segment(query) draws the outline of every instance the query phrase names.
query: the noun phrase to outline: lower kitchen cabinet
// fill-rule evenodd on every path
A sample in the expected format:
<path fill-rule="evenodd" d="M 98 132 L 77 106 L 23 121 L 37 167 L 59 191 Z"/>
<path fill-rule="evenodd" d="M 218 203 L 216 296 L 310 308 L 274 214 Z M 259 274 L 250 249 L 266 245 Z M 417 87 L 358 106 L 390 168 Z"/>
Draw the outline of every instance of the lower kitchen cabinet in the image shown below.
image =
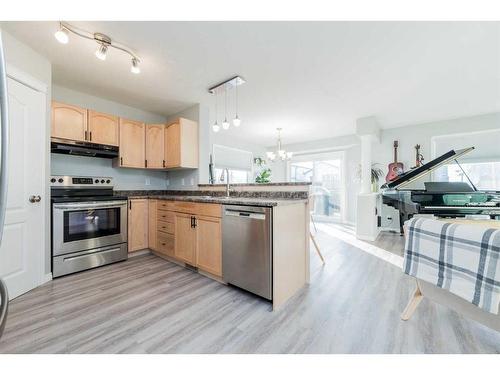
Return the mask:
<path fill-rule="evenodd" d="M 222 276 L 222 244 L 221 240 L 222 236 L 221 231 L 221 218 L 212 217 L 196 216 L 195 222 L 196 230 L 196 264 L 198 268 L 217 276 Z"/>
<path fill-rule="evenodd" d="M 148 210 L 148 247 L 153 250 L 157 251 L 158 247 L 157 238 L 157 200 L 153 199 L 149 199 Z"/>
<path fill-rule="evenodd" d="M 130 199 L 128 203 L 128 251 L 132 252 L 148 248 L 148 238 L 149 234 L 148 229 L 149 213 L 148 204 L 149 206 L 148 199 Z"/>
<path fill-rule="evenodd" d="M 174 235 L 165 233 L 158 232 L 157 237 L 157 247 L 156 251 L 162 254 L 166 255 L 170 257 L 175 257 L 175 239 Z"/>
<path fill-rule="evenodd" d="M 180 260 L 188 264 L 195 266 L 196 264 L 196 248 L 197 244 L 196 235 L 196 229 L 194 225 L 194 221 L 195 217 L 193 215 L 180 213 L 175 213 L 175 257 Z"/>

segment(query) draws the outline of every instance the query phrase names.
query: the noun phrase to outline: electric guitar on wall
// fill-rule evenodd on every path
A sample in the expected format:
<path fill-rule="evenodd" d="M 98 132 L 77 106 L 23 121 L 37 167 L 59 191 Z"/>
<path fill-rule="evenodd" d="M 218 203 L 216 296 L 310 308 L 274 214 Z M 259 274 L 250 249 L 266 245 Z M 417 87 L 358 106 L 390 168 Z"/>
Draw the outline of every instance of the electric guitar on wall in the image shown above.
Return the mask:
<path fill-rule="evenodd" d="M 394 141 L 394 162 L 389 164 L 388 167 L 388 172 L 386 176 L 386 182 L 389 182 L 397 178 L 397 177 L 403 173 L 403 163 L 397 161 L 397 155 L 398 141 Z"/>

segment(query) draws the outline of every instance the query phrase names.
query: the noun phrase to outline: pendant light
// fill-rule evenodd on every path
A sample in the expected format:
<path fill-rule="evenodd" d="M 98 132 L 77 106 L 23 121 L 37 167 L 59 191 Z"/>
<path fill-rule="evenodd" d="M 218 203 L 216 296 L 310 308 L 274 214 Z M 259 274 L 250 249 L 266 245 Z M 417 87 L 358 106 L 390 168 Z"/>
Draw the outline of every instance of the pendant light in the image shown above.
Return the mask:
<path fill-rule="evenodd" d="M 107 45 L 103 44 L 100 44 L 97 49 L 95 53 L 95 56 L 99 59 L 103 61 L 106 59 L 106 56 L 108 48 Z"/>
<path fill-rule="evenodd" d="M 212 127 L 212 130 L 215 132 L 219 132 L 220 130 L 220 126 L 217 121 L 218 113 L 218 105 L 217 107 L 218 101 L 218 95 L 216 91 L 215 96 L 215 121 Z"/>
<path fill-rule="evenodd" d="M 212 127 L 213 132 L 217 132 L 221 129 L 228 130 L 231 126 L 231 122 L 234 127 L 239 127 L 241 123 L 238 113 L 238 86 L 247 82 L 240 76 L 235 76 L 209 88 L 208 92 L 216 97 L 216 113 L 217 111 L 217 95 L 224 93 L 225 97 L 224 119 L 220 126 L 217 122 L 217 115 L 215 122 Z M 227 117 L 228 107 L 228 90 L 234 89 L 236 90 L 235 95 L 235 116 L 230 123 Z"/>
<path fill-rule="evenodd" d="M 235 113 L 235 117 L 233 120 L 233 124 L 235 127 L 239 127 L 241 125 L 241 121 L 238 116 L 238 85 L 236 85 L 235 88 L 235 97 L 236 95 L 235 106 L 236 110 Z"/>
<path fill-rule="evenodd" d="M 222 127 L 224 130 L 228 130 L 230 126 L 230 124 L 227 119 L 227 88 L 225 88 L 225 118 L 223 122 L 222 123 Z"/>

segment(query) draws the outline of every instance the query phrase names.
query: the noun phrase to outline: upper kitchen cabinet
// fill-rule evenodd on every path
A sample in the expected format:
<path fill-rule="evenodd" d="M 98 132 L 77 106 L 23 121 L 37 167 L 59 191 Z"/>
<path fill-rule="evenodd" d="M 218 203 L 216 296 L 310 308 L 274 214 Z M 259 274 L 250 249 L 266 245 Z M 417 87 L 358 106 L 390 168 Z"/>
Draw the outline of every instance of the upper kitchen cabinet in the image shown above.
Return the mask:
<path fill-rule="evenodd" d="M 143 168 L 146 166 L 145 149 L 145 123 L 126 119 L 120 118 L 119 143 L 119 167 Z"/>
<path fill-rule="evenodd" d="M 164 145 L 165 143 L 165 159 L 167 168 L 198 168 L 198 123 L 184 118 L 180 118 L 166 125 Z"/>
<path fill-rule="evenodd" d="M 147 124 L 146 127 L 146 167 L 156 169 L 162 169 L 166 167 L 164 152 L 164 136 L 165 124 Z"/>
<path fill-rule="evenodd" d="M 82 141 L 85 141 L 87 136 L 87 110 L 83 108 L 76 106 L 61 103 L 52 101 L 51 137 Z"/>
<path fill-rule="evenodd" d="M 88 110 L 88 141 L 95 143 L 109 145 L 118 146 L 119 142 L 119 117 L 90 110 Z"/>

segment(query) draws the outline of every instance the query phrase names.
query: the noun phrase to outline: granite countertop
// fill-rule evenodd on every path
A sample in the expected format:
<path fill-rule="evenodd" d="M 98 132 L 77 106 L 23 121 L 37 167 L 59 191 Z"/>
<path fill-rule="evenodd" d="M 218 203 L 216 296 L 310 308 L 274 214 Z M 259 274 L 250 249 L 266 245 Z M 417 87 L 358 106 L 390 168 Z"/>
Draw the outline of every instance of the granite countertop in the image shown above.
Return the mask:
<path fill-rule="evenodd" d="M 312 182 L 276 182 L 272 183 L 230 183 L 231 186 L 243 186 L 241 187 L 248 186 L 260 186 L 264 187 L 269 186 L 307 186 L 312 184 Z M 226 183 L 216 183 L 214 184 L 198 184 L 199 187 L 205 187 L 222 186 L 226 186 Z"/>
<path fill-rule="evenodd" d="M 271 207 L 302 203 L 306 203 L 306 199 L 298 198 L 287 198 L 283 199 L 273 198 L 259 198 L 231 197 L 227 198 L 222 196 L 213 196 L 179 195 L 136 195 L 134 194 L 127 197 L 136 199 L 143 198 L 177 201 L 184 201 L 202 203 L 228 204 L 233 205 L 262 206 L 267 207 Z"/>

